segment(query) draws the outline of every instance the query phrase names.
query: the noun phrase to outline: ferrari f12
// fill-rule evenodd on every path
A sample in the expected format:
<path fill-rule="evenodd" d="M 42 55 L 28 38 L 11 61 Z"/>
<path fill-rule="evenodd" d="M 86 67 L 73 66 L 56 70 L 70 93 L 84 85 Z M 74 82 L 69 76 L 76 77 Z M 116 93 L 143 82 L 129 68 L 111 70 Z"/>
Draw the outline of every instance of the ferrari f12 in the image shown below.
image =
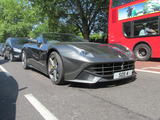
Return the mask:
<path fill-rule="evenodd" d="M 58 84 L 62 84 L 66 81 L 84 83 L 88 83 L 93 84 L 99 82 L 115 81 L 127 78 L 135 77 L 135 70 L 134 72 L 135 64 L 135 59 L 133 53 L 127 48 L 123 46 L 116 44 L 108 44 L 92 43 L 88 41 L 74 35 L 68 34 L 45 33 L 34 39 L 32 39 L 30 43 L 24 45 L 22 52 L 22 63 L 24 68 L 26 69 L 30 67 L 33 67 L 38 70 L 48 75 L 53 83 Z"/>

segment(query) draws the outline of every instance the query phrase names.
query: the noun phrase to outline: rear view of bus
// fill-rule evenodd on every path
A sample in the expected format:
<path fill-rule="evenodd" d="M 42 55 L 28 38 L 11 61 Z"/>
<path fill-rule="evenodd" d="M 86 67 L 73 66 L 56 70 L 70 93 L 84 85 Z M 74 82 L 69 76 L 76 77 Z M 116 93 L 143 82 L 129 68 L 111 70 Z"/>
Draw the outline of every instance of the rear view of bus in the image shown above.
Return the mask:
<path fill-rule="evenodd" d="M 109 12 L 109 16 L 108 37 L 108 43 L 117 43 L 125 46 L 129 48 L 134 51 L 135 55 L 136 56 L 138 60 L 148 60 L 151 58 L 160 58 L 160 0 L 110 0 Z"/>

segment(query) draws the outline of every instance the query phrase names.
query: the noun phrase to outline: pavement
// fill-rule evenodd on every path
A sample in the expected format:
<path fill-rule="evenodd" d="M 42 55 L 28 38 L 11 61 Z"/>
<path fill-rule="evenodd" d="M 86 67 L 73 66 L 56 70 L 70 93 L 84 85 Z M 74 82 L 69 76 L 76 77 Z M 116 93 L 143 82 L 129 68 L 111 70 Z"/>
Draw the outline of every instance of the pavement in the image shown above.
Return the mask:
<path fill-rule="evenodd" d="M 144 62 L 136 62 L 137 80 L 130 79 L 114 82 L 93 85 L 79 84 L 68 84 L 60 86 L 53 85 L 48 77 L 41 73 L 33 69 L 25 70 L 22 67 L 21 62 L 9 62 L 4 60 L 0 57 L 0 120 L 160 120 L 160 80 L 159 76 L 160 72 L 160 60 L 155 60 Z"/>

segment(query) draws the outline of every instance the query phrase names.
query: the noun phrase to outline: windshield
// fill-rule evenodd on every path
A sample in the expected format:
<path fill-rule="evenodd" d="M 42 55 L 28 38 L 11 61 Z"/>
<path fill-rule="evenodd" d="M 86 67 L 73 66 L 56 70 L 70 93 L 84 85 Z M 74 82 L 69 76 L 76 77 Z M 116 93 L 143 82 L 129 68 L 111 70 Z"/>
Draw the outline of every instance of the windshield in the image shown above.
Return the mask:
<path fill-rule="evenodd" d="M 112 6 L 115 7 L 126 4 L 137 0 L 113 0 Z"/>
<path fill-rule="evenodd" d="M 23 45 L 29 42 L 28 39 L 22 38 L 14 38 L 16 39 L 12 39 L 11 42 L 12 45 Z"/>
<path fill-rule="evenodd" d="M 88 40 L 85 40 L 82 38 L 81 37 L 70 34 L 61 34 L 49 33 L 45 33 L 47 34 L 43 34 L 44 39 L 48 41 L 59 42 L 88 42 Z"/>

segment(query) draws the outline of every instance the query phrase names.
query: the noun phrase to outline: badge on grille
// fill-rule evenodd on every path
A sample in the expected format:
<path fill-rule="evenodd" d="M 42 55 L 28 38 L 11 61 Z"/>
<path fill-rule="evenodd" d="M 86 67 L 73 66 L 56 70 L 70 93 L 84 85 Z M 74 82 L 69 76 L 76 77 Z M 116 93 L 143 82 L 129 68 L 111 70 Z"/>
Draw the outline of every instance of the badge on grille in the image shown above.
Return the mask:
<path fill-rule="evenodd" d="M 119 55 L 118 56 L 119 58 L 123 58 Z"/>
<path fill-rule="evenodd" d="M 121 69 L 122 71 L 124 68 L 124 64 L 122 64 Z"/>

